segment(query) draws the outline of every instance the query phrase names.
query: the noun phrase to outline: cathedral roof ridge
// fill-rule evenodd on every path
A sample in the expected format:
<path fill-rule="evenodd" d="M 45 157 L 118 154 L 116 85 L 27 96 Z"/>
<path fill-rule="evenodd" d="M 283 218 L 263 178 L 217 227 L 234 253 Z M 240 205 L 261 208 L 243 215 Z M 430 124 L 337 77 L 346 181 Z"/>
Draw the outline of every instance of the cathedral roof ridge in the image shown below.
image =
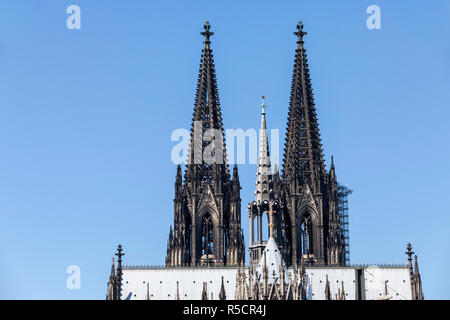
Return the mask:
<path fill-rule="evenodd" d="M 210 265 L 212 266 L 198 265 L 193 266 L 191 265 L 179 266 L 175 266 L 157 265 L 159 264 L 151 265 L 134 265 L 130 264 L 132 265 L 125 265 L 124 264 L 123 269 L 132 270 L 147 270 L 162 269 L 166 270 L 175 269 L 230 269 L 237 268 L 237 266 L 235 265 Z"/>
<path fill-rule="evenodd" d="M 350 264 L 347 266 L 344 267 L 349 267 L 356 268 L 354 267 L 364 268 L 368 268 L 372 267 L 379 268 L 403 268 L 407 267 L 407 264 L 401 263 L 353 263 L 355 264 Z"/>

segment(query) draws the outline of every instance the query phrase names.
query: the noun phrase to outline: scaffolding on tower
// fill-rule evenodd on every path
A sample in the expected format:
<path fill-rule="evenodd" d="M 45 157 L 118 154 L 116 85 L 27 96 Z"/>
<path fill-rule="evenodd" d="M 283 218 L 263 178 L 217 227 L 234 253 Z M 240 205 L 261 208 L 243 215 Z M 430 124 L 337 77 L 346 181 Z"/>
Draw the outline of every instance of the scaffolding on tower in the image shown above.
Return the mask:
<path fill-rule="evenodd" d="M 341 233 L 344 239 L 345 253 L 345 264 L 348 265 L 350 264 L 350 254 L 349 231 L 349 225 L 348 202 L 348 195 L 354 192 L 346 186 L 339 184 L 338 187 L 338 207 L 340 222 Z"/>

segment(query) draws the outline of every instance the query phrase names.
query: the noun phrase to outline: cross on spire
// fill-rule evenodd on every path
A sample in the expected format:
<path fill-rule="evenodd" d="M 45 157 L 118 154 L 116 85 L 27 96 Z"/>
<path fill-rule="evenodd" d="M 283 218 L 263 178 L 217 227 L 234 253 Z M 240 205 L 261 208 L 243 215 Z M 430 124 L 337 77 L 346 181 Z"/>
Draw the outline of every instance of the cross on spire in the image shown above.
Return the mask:
<path fill-rule="evenodd" d="M 210 42 L 210 36 L 215 35 L 213 34 L 215 33 L 210 31 L 210 26 L 209 21 L 206 21 L 204 25 L 204 31 L 200 33 L 205 37 L 205 41 L 204 42 L 205 44 L 209 44 Z"/>
<path fill-rule="evenodd" d="M 298 41 L 297 42 L 298 44 L 303 43 L 303 36 L 308 34 L 306 33 L 308 32 L 304 32 L 303 29 L 303 24 L 301 20 L 300 19 L 296 27 L 298 31 L 293 33 L 298 37 Z"/>

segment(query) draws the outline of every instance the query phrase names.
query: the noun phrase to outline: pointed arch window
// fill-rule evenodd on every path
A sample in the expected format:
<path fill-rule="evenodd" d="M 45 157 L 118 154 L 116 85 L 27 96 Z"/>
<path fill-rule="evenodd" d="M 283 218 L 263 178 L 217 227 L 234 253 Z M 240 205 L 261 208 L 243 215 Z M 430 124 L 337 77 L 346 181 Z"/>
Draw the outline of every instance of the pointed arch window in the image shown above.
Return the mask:
<path fill-rule="evenodd" d="M 209 256 L 214 254 L 214 244 L 213 223 L 211 215 L 208 212 L 202 219 L 202 256 L 204 256 L 208 258 Z"/>
<path fill-rule="evenodd" d="M 302 255 L 306 255 L 307 256 L 313 253 L 313 229 L 311 217 L 310 215 L 307 215 L 303 220 L 301 225 L 300 232 L 301 239 Z"/>

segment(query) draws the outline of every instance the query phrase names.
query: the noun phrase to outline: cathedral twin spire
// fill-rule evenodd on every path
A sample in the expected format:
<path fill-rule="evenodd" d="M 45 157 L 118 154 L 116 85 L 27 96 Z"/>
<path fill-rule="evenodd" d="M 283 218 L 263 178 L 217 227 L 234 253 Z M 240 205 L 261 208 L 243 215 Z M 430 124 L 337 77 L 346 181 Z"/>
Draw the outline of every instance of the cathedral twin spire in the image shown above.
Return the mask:
<path fill-rule="evenodd" d="M 294 32 L 298 39 L 293 72 L 286 138 L 284 154 L 283 171 L 282 169 L 283 178 L 287 180 L 298 180 L 302 183 L 306 183 L 315 190 L 320 187 L 320 176 L 324 171 L 324 166 L 321 140 L 318 125 L 307 57 L 303 38 L 307 33 L 303 31 L 303 25 L 301 19 L 297 26 L 297 32 Z"/>
<path fill-rule="evenodd" d="M 263 213 L 268 216 L 269 236 L 276 240 L 288 265 L 295 265 L 302 259 L 321 264 L 341 264 L 342 249 L 339 232 L 339 222 L 336 214 L 337 198 L 325 172 L 321 143 L 306 54 L 303 39 L 306 33 L 300 20 L 295 34 L 298 38 L 294 64 L 282 176 L 277 173 L 272 174 L 267 134 L 266 116 L 264 98 L 262 103 L 259 155 L 255 199 L 249 206 L 250 231 L 250 260 L 257 261 L 261 256 L 265 243 L 262 238 Z M 224 133 L 211 41 L 210 24 L 206 22 L 202 34 L 204 38 L 194 107 L 189 154 L 183 182 L 181 167 L 177 168 L 174 205 L 174 226 L 169 235 L 166 265 L 185 265 L 212 264 L 217 265 L 238 264 L 244 260 L 245 254 L 240 218 L 240 184 L 236 165 L 231 178 L 226 158 Z M 253 231 L 254 219 L 258 224 L 258 238 L 255 242 Z"/>
<path fill-rule="evenodd" d="M 201 60 L 199 71 L 191 133 L 191 139 L 188 163 L 186 170 L 187 177 L 194 180 L 196 175 L 200 175 L 204 179 L 211 180 L 213 177 L 211 167 L 218 166 L 217 170 L 221 179 L 229 179 L 229 174 L 226 157 L 225 141 L 224 140 L 222 118 L 213 56 L 210 37 L 215 33 L 210 31 L 210 26 L 208 20 L 204 26 L 204 31 L 200 34 L 204 36 Z"/>
<path fill-rule="evenodd" d="M 204 24 L 204 31 L 200 33 L 204 38 L 194 107 L 189 153 L 183 182 L 181 167 L 178 165 L 175 185 L 174 214 L 174 228 L 170 229 L 166 261 L 166 266 L 195 265 L 236 265 L 244 260 L 244 243 L 240 220 L 240 185 L 237 165 L 233 169 L 231 177 L 227 162 L 224 134 L 218 89 L 213 56 L 211 46 L 211 37 L 214 33 L 210 29 L 209 21 Z"/>
<path fill-rule="evenodd" d="M 125 254 L 124 255 L 122 247 L 119 243 L 117 250 L 116 257 L 117 255 L 117 269 L 115 269 L 115 264 L 114 257 L 112 258 L 112 262 L 110 275 L 107 288 L 107 293 L 106 300 L 120 300 L 121 298 L 122 279 L 123 275 L 122 262 L 122 258 Z"/>
<path fill-rule="evenodd" d="M 259 148 L 257 170 L 257 175 L 255 197 L 257 203 L 261 203 L 264 201 L 269 201 L 273 196 L 273 191 L 272 174 L 270 156 L 268 140 L 266 120 L 266 110 L 267 106 L 264 101 L 266 97 L 262 97 L 263 100 L 261 106 L 261 124 L 259 140 Z"/>
<path fill-rule="evenodd" d="M 300 20 L 295 33 L 297 42 L 291 88 L 282 173 L 280 178 L 277 172 L 271 173 L 267 136 L 265 105 L 263 104 L 255 200 L 248 205 L 250 222 L 250 258 L 254 261 L 260 259 L 265 242 L 261 237 L 263 215 L 267 215 L 269 227 L 269 237 L 274 237 L 287 263 L 294 266 L 303 261 L 309 264 L 344 264 L 344 246 L 341 234 L 338 207 L 337 185 L 334 162 L 329 174 L 326 172 L 321 141 L 306 52 L 303 38 L 307 33 L 303 31 L 303 25 Z M 254 242 L 253 225 L 257 219 L 258 240 Z"/>
<path fill-rule="evenodd" d="M 306 276 L 305 265 L 344 265 L 345 246 L 342 241 L 338 208 L 337 183 L 333 158 L 330 171 L 326 174 L 321 142 L 306 53 L 303 38 L 305 34 L 301 20 L 297 26 L 297 43 L 291 89 L 282 176 L 279 177 L 277 163 L 273 174 L 271 168 L 264 97 L 261 106 L 261 123 L 255 199 L 248 207 L 250 222 L 250 263 L 248 273 L 245 272 L 245 251 L 244 238 L 241 226 L 241 207 L 239 173 L 235 164 L 231 177 L 226 159 L 226 152 L 221 111 L 210 37 L 214 34 L 206 21 L 202 35 L 204 39 L 194 107 L 189 154 L 184 177 L 180 166 L 178 166 L 175 180 L 174 223 L 170 228 L 166 260 L 166 267 L 185 266 L 238 266 L 236 282 L 236 299 L 306 299 Z M 117 255 L 117 270 L 113 258 L 106 299 L 115 300 L 121 299 L 122 269 L 122 248 L 119 244 Z M 413 299 L 423 299 L 422 286 L 416 255 L 414 269 L 412 265 L 412 249 L 409 244 L 407 253 Z M 267 214 L 269 238 L 266 242 L 262 238 L 262 224 L 263 214 Z M 326 274 L 325 295 L 327 300 L 331 300 L 330 283 Z M 227 299 L 223 276 L 218 299 Z M 344 300 L 346 296 L 343 283 L 335 298 Z M 255 242 L 253 233 L 255 218 L 258 218 L 258 238 Z M 203 283 L 202 299 L 208 300 L 207 283 Z M 178 280 L 175 298 L 180 299 Z M 146 298 L 151 299 L 148 282 Z M 212 156 L 213 162 L 208 162 L 208 155 Z M 288 270 L 295 272 L 292 277 Z"/>

